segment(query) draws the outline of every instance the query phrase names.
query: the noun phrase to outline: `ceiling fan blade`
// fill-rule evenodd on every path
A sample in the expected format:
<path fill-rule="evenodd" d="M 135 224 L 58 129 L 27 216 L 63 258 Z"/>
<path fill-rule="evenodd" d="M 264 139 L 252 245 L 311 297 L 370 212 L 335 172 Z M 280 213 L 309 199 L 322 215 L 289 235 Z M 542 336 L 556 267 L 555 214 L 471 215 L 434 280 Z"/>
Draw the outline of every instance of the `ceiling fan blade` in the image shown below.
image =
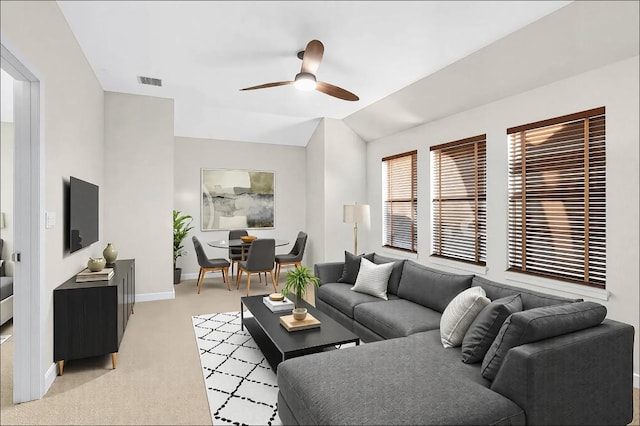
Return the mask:
<path fill-rule="evenodd" d="M 324 48 L 323 44 L 318 40 L 311 40 L 307 45 L 304 51 L 302 59 L 302 63 L 301 72 L 311 73 L 315 75 L 317 71 L 323 56 Z"/>
<path fill-rule="evenodd" d="M 267 83 L 265 84 L 239 89 L 242 91 L 260 89 L 265 88 L 274 87 L 292 84 L 295 83 L 292 81 L 282 81 L 280 82 Z"/>
<path fill-rule="evenodd" d="M 358 101 L 359 97 L 352 93 L 346 90 L 328 83 L 322 82 L 317 82 L 316 90 L 334 97 L 345 100 L 350 101 Z"/>

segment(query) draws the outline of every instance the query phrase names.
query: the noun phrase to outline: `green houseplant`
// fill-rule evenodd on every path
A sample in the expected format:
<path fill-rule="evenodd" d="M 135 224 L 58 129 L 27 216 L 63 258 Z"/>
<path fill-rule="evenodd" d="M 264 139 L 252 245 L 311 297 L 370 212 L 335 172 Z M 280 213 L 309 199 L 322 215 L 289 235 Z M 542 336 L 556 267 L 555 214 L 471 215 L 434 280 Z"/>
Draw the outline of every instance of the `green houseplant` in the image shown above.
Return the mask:
<path fill-rule="evenodd" d="M 301 320 L 306 317 L 306 308 L 302 308 L 300 303 L 306 293 L 309 283 L 317 287 L 319 286 L 319 279 L 313 275 L 310 269 L 305 266 L 301 266 L 287 272 L 285 284 L 282 291 L 286 295 L 292 294 L 295 295 L 295 308 L 293 311 L 294 319 Z"/>
<path fill-rule="evenodd" d="M 193 220 L 192 215 L 183 214 L 179 211 L 173 210 L 173 256 L 174 278 L 174 284 L 180 283 L 181 269 L 176 267 L 177 259 L 186 253 L 182 244 L 182 242 L 189 232 L 194 227 L 190 226 Z"/>

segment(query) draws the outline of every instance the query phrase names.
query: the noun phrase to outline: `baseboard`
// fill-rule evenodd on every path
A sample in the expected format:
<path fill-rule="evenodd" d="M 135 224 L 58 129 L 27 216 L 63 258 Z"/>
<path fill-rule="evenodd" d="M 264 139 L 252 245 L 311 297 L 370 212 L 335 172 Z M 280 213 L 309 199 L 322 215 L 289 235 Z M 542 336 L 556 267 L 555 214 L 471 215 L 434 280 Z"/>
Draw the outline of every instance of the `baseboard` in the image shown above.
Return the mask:
<path fill-rule="evenodd" d="M 175 290 L 169 292 L 155 293 L 151 293 L 135 294 L 135 302 L 144 302 L 164 300 L 175 299 Z"/>
<path fill-rule="evenodd" d="M 633 376 L 633 386 L 636 388 L 640 388 L 640 374 L 636 373 L 634 373 Z"/>
<path fill-rule="evenodd" d="M 182 281 L 183 280 L 186 280 L 197 279 L 199 274 L 197 273 L 192 273 L 184 274 L 184 272 L 181 276 Z"/>
<path fill-rule="evenodd" d="M 44 397 L 54 382 L 58 374 L 57 367 L 57 363 L 53 362 L 45 374 L 44 379 L 44 388 L 42 394 L 43 398 Z"/>

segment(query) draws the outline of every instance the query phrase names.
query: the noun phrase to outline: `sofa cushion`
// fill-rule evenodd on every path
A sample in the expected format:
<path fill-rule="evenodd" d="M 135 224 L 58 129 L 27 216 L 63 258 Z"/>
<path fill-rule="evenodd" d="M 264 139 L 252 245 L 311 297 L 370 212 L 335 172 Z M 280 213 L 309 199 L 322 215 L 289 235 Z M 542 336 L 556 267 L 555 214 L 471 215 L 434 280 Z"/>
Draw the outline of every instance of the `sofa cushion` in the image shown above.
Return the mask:
<path fill-rule="evenodd" d="M 345 259 L 342 276 L 336 281 L 340 283 L 345 283 L 354 284 L 356 280 L 360 266 L 360 259 L 363 257 L 370 261 L 374 260 L 373 259 L 374 253 L 363 255 L 355 255 L 345 250 Z"/>
<path fill-rule="evenodd" d="M 374 252 L 373 262 L 377 264 L 381 264 L 393 262 L 394 266 L 391 274 L 389 278 L 387 289 L 387 293 L 397 295 L 399 285 L 405 261 L 405 259 L 397 259 L 380 255 Z"/>
<path fill-rule="evenodd" d="M 350 284 L 342 283 L 327 283 L 316 289 L 316 294 L 319 299 L 351 318 L 354 318 L 353 308 L 361 303 L 372 302 L 385 302 L 379 298 L 366 294 L 353 291 L 350 290 L 351 286 Z M 388 295 L 388 299 L 398 299 L 398 297 L 394 295 Z"/>
<path fill-rule="evenodd" d="M 386 339 L 389 339 L 406 336 L 419 332 L 438 329 L 440 322 L 441 314 L 431 309 L 407 300 L 399 299 L 395 300 L 383 301 L 372 303 L 361 303 L 354 308 L 354 318 L 358 322 Z"/>
<path fill-rule="evenodd" d="M 474 275 L 471 286 L 482 286 L 490 300 L 494 300 L 517 294 L 521 294 L 522 300 L 523 310 L 541 307 L 582 301 L 584 299 L 570 299 L 551 295 L 499 283 Z"/>
<path fill-rule="evenodd" d="M 454 297 L 462 291 L 470 287 L 473 275 L 466 275 L 452 274 L 428 268 L 411 261 L 407 261 L 404 265 L 398 291 L 398 296 L 403 298 L 430 308 L 442 313 L 446 307 Z"/>
<path fill-rule="evenodd" d="M 461 345 L 466 332 L 478 314 L 482 311 L 485 306 L 489 305 L 490 301 L 485 295 L 484 290 L 480 287 L 474 287 L 465 290 L 458 294 L 446 307 L 442 315 L 440 323 L 441 343 L 446 348 L 456 347 Z"/>
<path fill-rule="evenodd" d="M 277 380 L 280 393 L 301 424 L 377 424 L 524 424 L 525 420 L 523 410 L 510 400 L 487 387 L 489 383 L 480 376 L 478 365 L 461 364 L 459 348 L 444 349 L 439 342 L 439 330 L 435 330 L 399 339 L 393 339 L 289 359 L 278 365 Z"/>
<path fill-rule="evenodd" d="M 607 311 L 605 306 L 592 302 L 577 302 L 568 304 L 543 307 L 517 312 L 509 316 L 502 326 L 497 336 L 483 360 L 481 368 L 483 377 L 489 380 L 494 379 L 508 351 L 512 348 L 520 345 L 545 339 L 588 328 L 599 324 L 604 320 Z"/>
<path fill-rule="evenodd" d="M 485 307 L 473 321 L 463 338 L 461 351 L 462 353 L 462 361 L 466 363 L 474 363 L 481 362 L 495 339 L 502 325 L 508 316 L 515 312 L 522 311 L 522 303 L 520 293 L 495 300 Z"/>
<path fill-rule="evenodd" d="M 361 265 L 354 285 L 351 290 L 370 295 L 386 300 L 388 300 L 387 293 L 387 288 L 389 277 L 392 271 L 393 263 L 389 263 L 377 265 L 363 257 L 361 260 Z"/>

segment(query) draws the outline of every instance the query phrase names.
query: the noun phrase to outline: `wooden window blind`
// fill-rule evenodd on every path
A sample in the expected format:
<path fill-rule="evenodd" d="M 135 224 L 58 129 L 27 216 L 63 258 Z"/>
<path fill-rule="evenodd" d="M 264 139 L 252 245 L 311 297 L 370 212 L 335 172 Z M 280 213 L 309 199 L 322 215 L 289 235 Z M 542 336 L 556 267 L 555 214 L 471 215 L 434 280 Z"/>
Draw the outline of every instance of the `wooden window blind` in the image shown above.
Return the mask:
<path fill-rule="evenodd" d="M 431 147 L 433 200 L 432 255 L 485 265 L 486 259 L 486 134 Z"/>
<path fill-rule="evenodd" d="M 552 277 L 605 289 L 606 267 L 606 207 L 605 108 L 602 107 L 578 113 L 507 129 L 510 139 L 509 186 L 509 270 Z"/>
<path fill-rule="evenodd" d="M 383 218 L 384 246 L 417 253 L 417 151 L 413 151 L 388 157 L 382 159 L 383 171 L 385 182 L 383 206 Z"/>

